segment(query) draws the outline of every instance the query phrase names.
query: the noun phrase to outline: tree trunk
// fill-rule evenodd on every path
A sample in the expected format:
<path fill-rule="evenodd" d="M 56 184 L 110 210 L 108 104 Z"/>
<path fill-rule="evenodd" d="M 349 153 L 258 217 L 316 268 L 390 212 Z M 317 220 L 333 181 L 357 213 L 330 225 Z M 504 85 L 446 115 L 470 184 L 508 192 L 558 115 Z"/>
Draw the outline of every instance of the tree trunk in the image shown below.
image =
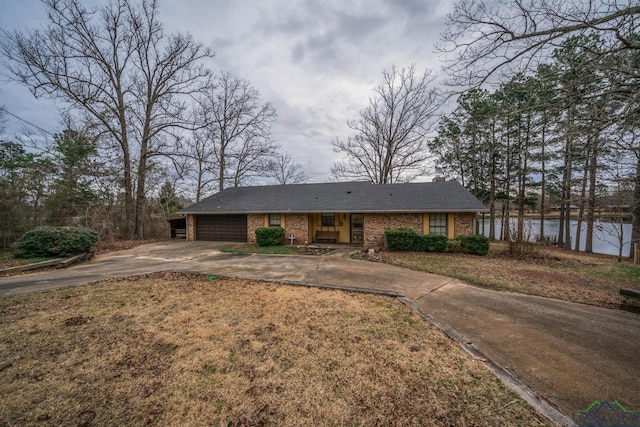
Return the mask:
<path fill-rule="evenodd" d="M 220 150 L 219 157 L 219 168 L 218 187 L 218 191 L 221 192 L 224 188 L 224 184 L 226 169 L 226 141 L 224 137 L 225 136 L 221 136 Z"/>
<path fill-rule="evenodd" d="M 506 170 L 505 193 L 505 197 L 503 200 L 503 223 L 502 240 L 511 241 L 510 207 L 511 193 L 511 189 L 510 185 L 511 181 L 511 144 L 510 137 L 508 132 L 509 126 L 507 126 L 507 155 Z"/>
<path fill-rule="evenodd" d="M 495 213 L 496 205 L 496 187 L 495 170 L 495 166 L 492 161 L 492 172 L 490 182 L 490 188 L 489 203 L 490 215 L 489 234 L 489 238 L 494 241 L 496 232 L 495 227 L 496 211 Z"/>
<path fill-rule="evenodd" d="M 630 246 L 629 256 L 632 260 L 634 257 L 634 244 L 640 244 L 640 151 L 636 151 L 637 160 L 635 181 L 634 186 L 634 194 L 631 211 L 632 217 L 632 232 Z"/>
<path fill-rule="evenodd" d="M 144 240 L 145 210 L 146 180 L 147 174 L 146 165 L 149 154 L 149 145 L 151 132 L 150 125 L 152 113 L 151 106 L 152 104 L 151 99 L 147 102 L 146 117 L 141 140 L 139 156 L 139 161 L 137 173 L 136 210 L 136 240 Z"/>
<path fill-rule="evenodd" d="M 203 179 L 203 175 L 204 173 L 203 168 L 203 164 L 202 160 L 198 160 L 197 165 L 198 169 L 197 176 L 196 197 L 196 203 L 200 201 L 202 195 Z"/>
<path fill-rule="evenodd" d="M 565 213 L 564 248 L 570 250 L 571 248 L 571 208 L 572 190 L 571 192 L 572 179 L 573 143 L 571 134 L 573 130 L 573 108 L 569 108 L 569 112 L 566 142 L 565 151 L 565 160 L 563 182 L 564 190 L 563 192 L 564 198 L 563 202 L 565 207 Z"/>
<path fill-rule="evenodd" d="M 135 240 L 144 240 L 145 209 L 146 165 L 146 155 L 142 155 L 142 149 L 141 151 L 141 158 L 139 162 L 139 167 L 137 175 L 137 184 L 135 212 Z"/>
<path fill-rule="evenodd" d="M 581 239 L 581 227 L 582 227 L 586 201 L 586 190 L 589 174 L 589 168 L 590 157 L 588 154 L 585 160 L 587 163 L 584 168 L 582 181 L 581 182 L 581 191 L 580 195 L 578 216 L 577 221 L 576 236 L 576 240 L 574 248 L 575 251 L 580 251 Z M 592 143 L 589 137 L 589 148 Z M 586 151 L 590 152 L 590 148 Z"/>
<path fill-rule="evenodd" d="M 126 233 L 126 240 L 135 240 L 135 206 L 131 167 L 131 161 L 128 150 L 124 153 L 124 176 L 125 198 L 125 211 Z"/>
<path fill-rule="evenodd" d="M 585 246 L 585 253 L 593 253 L 593 238 L 596 203 L 596 178 L 598 162 L 599 146 L 599 136 L 596 134 L 591 153 L 591 159 L 589 165 L 589 185 L 587 201 L 587 228 Z"/>
<path fill-rule="evenodd" d="M 565 226 L 566 218 L 569 214 L 566 212 L 567 186 L 566 182 L 568 177 L 566 177 L 567 171 L 568 156 L 567 149 L 567 143 L 565 143 L 564 163 L 563 170 L 562 182 L 561 186 L 560 207 L 559 219 L 558 238 L 558 242 L 557 240 L 558 247 L 564 247 L 565 237 Z"/>
<path fill-rule="evenodd" d="M 545 227 L 545 208 L 546 184 L 545 153 L 545 146 L 546 142 L 545 138 L 546 134 L 546 123 L 543 123 L 542 131 L 541 136 L 541 185 L 540 208 L 540 224 L 539 233 L 540 239 L 544 239 Z M 547 120 L 544 117 L 543 120 Z"/>
<path fill-rule="evenodd" d="M 528 170 L 529 138 L 530 140 L 530 118 L 527 114 L 526 128 L 524 142 L 524 148 L 520 143 L 520 165 L 519 178 L 518 201 L 518 222 L 517 241 L 522 243 L 525 239 L 524 220 L 524 214 L 526 198 L 526 181 Z"/>

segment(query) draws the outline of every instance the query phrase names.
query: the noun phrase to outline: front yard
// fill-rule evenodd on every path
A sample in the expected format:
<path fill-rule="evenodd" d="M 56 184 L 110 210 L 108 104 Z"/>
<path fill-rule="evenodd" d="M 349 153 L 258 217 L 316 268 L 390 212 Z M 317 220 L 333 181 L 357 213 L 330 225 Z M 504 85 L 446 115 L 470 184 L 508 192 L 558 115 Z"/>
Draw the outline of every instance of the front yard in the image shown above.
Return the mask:
<path fill-rule="evenodd" d="M 486 367 L 397 300 L 387 297 L 290 286 L 244 280 L 169 273 L 131 279 L 120 279 L 58 291 L 0 300 L 0 425 L 281 425 L 361 425 L 518 426 L 551 425 L 505 386 Z"/>
<path fill-rule="evenodd" d="M 384 251 L 377 255 L 375 260 L 413 269 L 460 279 L 472 284 L 483 287 L 546 297 L 610 308 L 618 308 L 621 300 L 619 288 L 629 288 L 640 289 L 640 266 L 626 262 L 618 263 L 615 257 L 604 255 L 578 253 L 555 248 L 539 248 L 527 256 L 516 258 L 509 255 L 506 244 L 502 242 L 491 242 L 489 256 L 478 256 L 448 253 L 415 253 Z"/>

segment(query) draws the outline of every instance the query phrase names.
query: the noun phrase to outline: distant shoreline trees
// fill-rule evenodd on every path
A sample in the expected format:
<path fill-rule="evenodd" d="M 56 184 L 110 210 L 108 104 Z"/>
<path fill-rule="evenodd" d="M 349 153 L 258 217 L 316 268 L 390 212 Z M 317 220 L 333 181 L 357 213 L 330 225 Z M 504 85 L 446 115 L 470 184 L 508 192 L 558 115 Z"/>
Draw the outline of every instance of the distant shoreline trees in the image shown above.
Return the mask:
<path fill-rule="evenodd" d="M 640 243 L 640 69 L 640 6 L 632 0 L 567 2 L 561 0 L 523 1 L 503 0 L 491 5 L 483 1 L 461 0 L 447 19 L 447 27 L 438 48 L 449 56 L 449 62 L 445 67 L 451 85 L 459 90 L 470 88 L 476 99 L 471 108 L 460 99 L 455 113 L 442 120 L 438 137 L 431 145 L 443 168 L 473 181 L 469 185 L 488 202 L 493 213 L 497 197 L 508 207 L 511 200 L 516 201 L 520 213 L 525 195 L 522 191 L 522 182 L 528 189 L 538 188 L 543 202 L 550 192 L 557 194 L 561 211 L 560 244 L 567 248 L 571 245 L 571 232 L 568 216 L 572 206 L 578 206 L 579 222 L 587 222 L 586 252 L 591 252 L 597 188 L 603 185 L 602 172 L 623 158 L 623 169 L 634 186 L 631 208 L 632 218 L 631 257 L 634 243 Z M 502 81 L 496 92 L 477 93 L 479 87 Z M 480 176 L 480 189 L 474 180 L 480 170 L 490 173 Z M 544 230 L 544 216 L 541 216 L 541 234 Z M 517 239 L 522 237 L 520 224 Z M 576 247 L 581 245 L 577 234 Z"/>

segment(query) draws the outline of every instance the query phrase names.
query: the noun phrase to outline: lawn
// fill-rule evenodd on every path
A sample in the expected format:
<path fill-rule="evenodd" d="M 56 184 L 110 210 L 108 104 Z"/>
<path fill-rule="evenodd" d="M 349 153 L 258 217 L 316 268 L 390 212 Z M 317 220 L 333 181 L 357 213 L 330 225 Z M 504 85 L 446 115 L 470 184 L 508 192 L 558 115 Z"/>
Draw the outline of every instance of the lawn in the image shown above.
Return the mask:
<path fill-rule="evenodd" d="M 640 289 L 640 266 L 627 263 L 617 263 L 615 257 L 604 255 L 579 253 L 555 248 L 539 248 L 523 257 L 514 257 L 509 254 L 506 244 L 498 242 L 491 244 L 489 256 L 480 256 L 446 253 L 407 253 L 384 251 L 376 256 L 377 261 L 456 278 L 481 287 L 547 297 L 568 301 L 612 308 L 619 307 L 621 300 L 618 290 L 622 287 Z"/>
<path fill-rule="evenodd" d="M 268 425 L 289 426 L 312 425 L 361 425 L 518 426 L 551 425 L 499 381 L 490 370 L 395 298 L 226 278 L 210 280 L 205 276 L 170 273 L 136 278 L 114 280 L 46 293 L 0 300 L 0 425 Z"/>

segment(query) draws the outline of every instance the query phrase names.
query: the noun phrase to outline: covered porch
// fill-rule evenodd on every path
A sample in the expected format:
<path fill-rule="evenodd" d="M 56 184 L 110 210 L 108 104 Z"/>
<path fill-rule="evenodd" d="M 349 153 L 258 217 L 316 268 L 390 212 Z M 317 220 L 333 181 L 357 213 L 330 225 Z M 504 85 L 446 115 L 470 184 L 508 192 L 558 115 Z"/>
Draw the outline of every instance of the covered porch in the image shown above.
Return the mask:
<path fill-rule="evenodd" d="M 364 242 L 364 214 L 360 213 L 345 213 L 312 213 L 308 214 L 309 242 L 318 243 L 336 243 L 362 245 Z"/>

